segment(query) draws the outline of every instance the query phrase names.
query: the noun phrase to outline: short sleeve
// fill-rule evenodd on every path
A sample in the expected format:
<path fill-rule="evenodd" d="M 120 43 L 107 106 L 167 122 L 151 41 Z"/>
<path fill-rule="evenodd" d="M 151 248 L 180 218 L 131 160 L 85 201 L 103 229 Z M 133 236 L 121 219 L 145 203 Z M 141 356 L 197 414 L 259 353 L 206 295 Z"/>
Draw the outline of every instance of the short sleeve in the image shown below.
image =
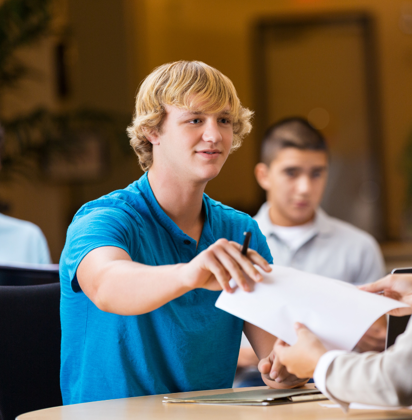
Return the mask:
<path fill-rule="evenodd" d="M 353 284 L 358 285 L 369 283 L 376 281 L 381 278 L 385 275 L 385 267 L 383 257 L 379 246 L 375 239 L 371 237 L 369 237 L 364 241 L 363 248 L 361 251 L 362 257 L 362 264 L 359 264 L 359 270 L 356 277 L 353 282 Z"/>
<path fill-rule="evenodd" d="M 87 213 L 76 217 L 68 230 L 65 248 L 64 248 L 60 262 L 60 274 L 61 278 L 70 280 L 73 291 L 81 291 L 80 287 L 77 282 L 76 273 L 78 266 L 84 257 L 92 250 L 101 247 L 110 246 L 120 248 L 127 252 L 130 256 L 134 255 L 138 246 L 138 224 L 128 213 L 121 209 L 107 207 L 109 208 L 96 208 Z"/>

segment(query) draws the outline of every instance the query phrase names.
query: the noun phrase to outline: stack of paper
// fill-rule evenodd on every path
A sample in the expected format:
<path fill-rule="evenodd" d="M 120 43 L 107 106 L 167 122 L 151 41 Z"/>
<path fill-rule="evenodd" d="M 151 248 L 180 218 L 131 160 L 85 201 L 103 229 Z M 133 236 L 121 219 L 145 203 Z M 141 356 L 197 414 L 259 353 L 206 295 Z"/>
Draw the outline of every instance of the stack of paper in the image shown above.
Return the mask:
<path fill-rule="evenodd" d="M 163 400 L 164 403 L 177 403 L 227 405 L 254 405 L 263 406 L 287 404 L 302 402 L 307 402 L 317 400 L 326 400 L 327 398 L 316 389 L 294 389 L 292 390 L 259 389 L 251 391 L 233 392 L 229 393 L 187 398 L 172 398 L 165 396 Z"/>

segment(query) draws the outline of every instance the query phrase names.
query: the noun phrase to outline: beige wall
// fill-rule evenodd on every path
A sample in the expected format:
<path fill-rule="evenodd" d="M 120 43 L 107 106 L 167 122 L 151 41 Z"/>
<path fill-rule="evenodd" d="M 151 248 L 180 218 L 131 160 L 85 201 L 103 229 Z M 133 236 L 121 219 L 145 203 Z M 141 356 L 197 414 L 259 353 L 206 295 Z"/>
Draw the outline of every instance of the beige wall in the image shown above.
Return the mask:
<path fill-rule="evenodd" d="M 71 28 L 72 64 L 70 70 L 73 91 L 68 100 L 62 101 L 57 98 L 53 89 L 52 38 L 22 54 L 42 71 L 44 78 L 22 88 L 0 104 L 9 113 L 29 109 L 40 103 L 59 109 L 86 104 L 114 111 L 131 113 L 134 94 L 142 78 L 158 65 L 180 59 L 201 60 L 216 67 L 232 79 L 244 105 L 254 109 L 252 28 L 256 21 L 265 17 L 296 14 L 308 14 L 354 10 L 371 12 L 376 18 L 377 26 L 380 87 L 382 102 L 385 180 L 388 187 L 388 216 L 391 237 L 399 237 L 404 201 L 404 181 L 399 169 L 399 160 L 405 139 L 412 126 L 412 36 L 402 33 L 398 27 L 404 0 L 212 0 L 205 2 L 196 0 L 105 0 L 101 2 L 74 0 L 56 0 L 56 23 L 61 27 L 67 24 Z M 64 243 L 65 232 L 73 206 L 124 186 L 141 175 L 131 151 L 129 159 L 116 153 L 108 177 L 100 182 L 78 188 L 41 182 L 22 181 L 16 184 L 0 184 L 0 196 L 12 202 L 12 216 L 34 221 L 44 230 L 52 250 L 53 259 L 56 263 Z M 208 186 L 207 191 L 212 197 L 227 204 L 247 209 L 255 209 L 262 196 L 253 176 L 253 168 L 257 158 L 258 140 L 252 132 L 240 150 L 230 157 L 220 176 Z"/>
<path fill-rule="evenodd" d="M 348 11 L 367 11 L 376 18 L 377 28 L 380 87 L 382 102 L 384 149 L 384 169 L 389 198 L 387 204 L 389 229 L 392 237 L 399 238 L 404 198 L 404 181 L 399 169 L 399 161 L 406 136 L 412 128 L 412 36 L 402 33 L 399 28 L 402 7 L 406 2 L 402 0 L 275 0 L 223 0 L 210 0 L 206 3 L 192 0 L 158 0 L 134 1 L 124 0 L 126 6 L 135 17 L 135 38 L 140 41 L 136 44 L 136 55 L 143 62 L 136 74 L 141 77 L 143 65 L 146 73 L 156 66 L 168 61 L 183 59 L 195 59 L 202 60 L 218 68 L 233 80 L 243 103 L 253 109 L 254 103 L 252 64 L 253 53 L 252 28 L 257 19 L 273 16 Z M 253 203 L 259 199 L 259 191 L 251 175 L 256 155 L 257 141 L 252 132 L 242 148 L 230 158 L 221 176 L 212 182 L 207 191 L 215 198 L 230 204 L 242 203 L 245 207 L 253 207 Z"/>

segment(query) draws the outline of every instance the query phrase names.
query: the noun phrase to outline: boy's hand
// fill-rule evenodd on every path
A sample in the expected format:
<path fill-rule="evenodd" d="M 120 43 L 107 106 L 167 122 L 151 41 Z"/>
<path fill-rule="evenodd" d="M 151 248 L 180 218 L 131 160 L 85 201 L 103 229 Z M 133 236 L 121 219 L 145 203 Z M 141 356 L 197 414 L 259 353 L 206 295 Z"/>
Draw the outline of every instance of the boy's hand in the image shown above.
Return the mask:
<path fill-rule="evenodd" d="M 241 254 L 241 245 L 235 242 L 229 241 L 225 239 L 219 239 L 218 241 L 202 252 L 187 264 L 182 265 L 182 281 L 189 289 L 202 288 L 210 290 L 224 290 L 230 293 L 234 290 L 230 287 L 229 282 L 232 277 L 240 287 L 245 291 L 252 290 L 253 285 L 248 282 L 247 275 L 253 282 L 259 282 L 263 280 L 262 274 L 256 269 L 255 264 L 267 272 L 271 272 L 271 268 L 267 261 L 254 250 L 248 249 L 247 256 Z"/>
<path fill-rule="evenodd" d="M 317 364 L 321 356 L 327 352 L 326 349 L 316 335 L 314 334 L 302 324 L 296 322 L 295 328 L 298 338 L 296 343 L 292 346 L 290 346 L 281 340 L 278 339 L 275 344 L 274 349 L 279 359 L 280 363 L 284 365 L 289 373 L 296 375 L 299 378 L 308 378 L 312 377 Z"/>
<path fill-rule="evenodd" d="M 391 274 L 375 282 L 359 286 L 359 289 L 365 291 L 373 293 L 382 293 L 383 291 L 384 296 L 394 299 L 407 304 L 411 307 L 407 308 L 398 308 L 389 312 L 390 315 L 401 316 L 412 314 L 412 274 Z"/>
<path fill-rule="evenodd" d="M 291 388 L 304 385 L 308 380 L 308 378 L 301 379 L 296 376 L 287 370 L 287 368 L 281 361 L 277 352 L 277 343 L 284 343 L 283 341 L 278 339 L 275 344 L 274 348 L 269 355 L 269 356 L 263 359 L 259 363 L 258 368 L 262 375 L 262 379 L 265 383 L 267 385 L 272 388 L 276 388 L 280 389 Z"/>

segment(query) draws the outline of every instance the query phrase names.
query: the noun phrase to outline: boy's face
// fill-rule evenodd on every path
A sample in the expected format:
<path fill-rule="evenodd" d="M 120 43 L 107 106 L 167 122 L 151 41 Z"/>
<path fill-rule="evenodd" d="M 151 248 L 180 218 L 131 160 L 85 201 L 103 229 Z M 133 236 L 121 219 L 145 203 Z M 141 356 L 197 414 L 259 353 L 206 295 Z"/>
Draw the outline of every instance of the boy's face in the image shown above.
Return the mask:
<path fill-rule="evenodd" d="M 268 168 L 263 162 L 256 166 L 255 173 L 259 183 L 267 192 L 267 198 L 270 205 L 270 216 L 273 223 L 284 226 L 294 226 L 303 224 L 312 220 L 322 198 L 327 179 L 328 158 L 324 151 L 301 150 L 292 147 L 288 147 L 278 152 Z"/>
<path fill-rule="evenodd" d="M 207 113 L 188 110 L 165 104 L 167 114 L 162 124 L 160 132 L 152 135 L 150 139 L 153 145 L 153 165 L 151 170 L 160 170 L 188 181 L 203 183 L 212 179 L 217 176 L 226 160 L 231 149 L 233 138 L 233 122 L 228 108 L 218 113 Z"/>

